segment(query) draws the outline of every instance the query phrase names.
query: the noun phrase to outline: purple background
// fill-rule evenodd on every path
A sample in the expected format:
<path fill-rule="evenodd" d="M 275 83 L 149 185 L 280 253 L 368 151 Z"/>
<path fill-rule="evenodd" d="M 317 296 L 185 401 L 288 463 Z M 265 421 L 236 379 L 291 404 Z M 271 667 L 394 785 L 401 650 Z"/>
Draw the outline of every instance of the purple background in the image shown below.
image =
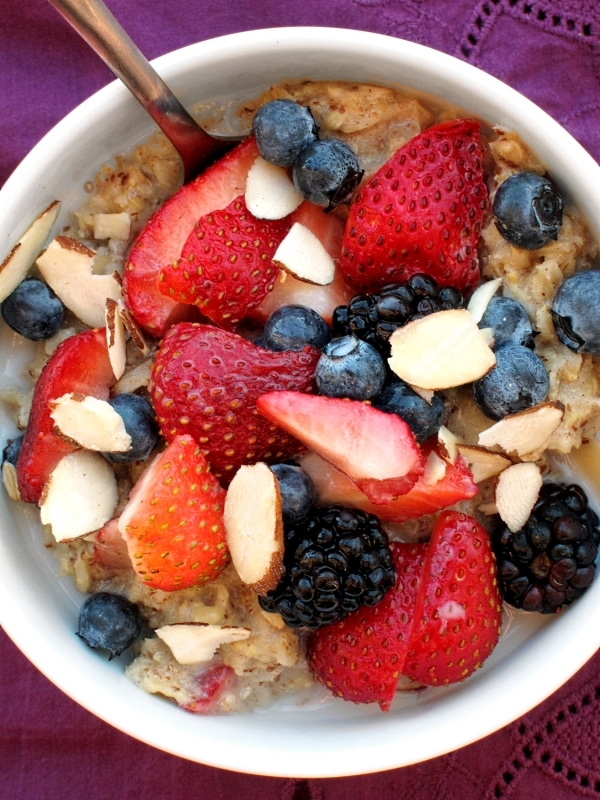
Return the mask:
<path fill-rule="evenodd" d="M 171 800 L 243 798 L 249 800 L 359 800 L 375 796 L 380 800 L 482 800 L 511 797 L 517 800 L 553 800 L 600 796 L 600 656 L 596 656 L 566 686 L 529 715 L 483 741 L 428 763 L 371 776 L 320 781 L 297 781 L 244 776 L 198 765 L 158 752 L 119 733 L 73 703 L 42 676 L 0 631 L 0 800 L 133 800 L 144 796 Z M 562 123 L 598 160 L 600 156 L 600 6 L 597 0 L 392 0 L 247 0 L 243 3 L 226 0 L 145 0 L 109 0 L 109 5 L 140 48 L 150 58 L 209 37 L 256 28 L 307 24 L 372 30 L 430 45 L 482 67 L 524 93 Z M 109 71 L 44 0 L 0 0 L 0 185 L 42 135 L 76 105 L 113 78 Z"/>

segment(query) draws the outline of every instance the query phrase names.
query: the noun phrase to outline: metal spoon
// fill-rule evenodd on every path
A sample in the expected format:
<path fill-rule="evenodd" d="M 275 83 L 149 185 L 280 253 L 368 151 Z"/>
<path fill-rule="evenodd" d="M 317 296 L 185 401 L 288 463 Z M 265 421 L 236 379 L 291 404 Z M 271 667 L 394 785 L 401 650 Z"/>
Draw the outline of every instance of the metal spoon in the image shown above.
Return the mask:
<path fill-rule="evenodd" d="M 48 0 L 123 82 L 163 131 L 180 155 L 183 162 L 185 184 L 194 178 L 211 160 L 231 147 L 232 138 L 216 138 L 203 130 L 184 108 L 123 29 L 102 0 Z"/>

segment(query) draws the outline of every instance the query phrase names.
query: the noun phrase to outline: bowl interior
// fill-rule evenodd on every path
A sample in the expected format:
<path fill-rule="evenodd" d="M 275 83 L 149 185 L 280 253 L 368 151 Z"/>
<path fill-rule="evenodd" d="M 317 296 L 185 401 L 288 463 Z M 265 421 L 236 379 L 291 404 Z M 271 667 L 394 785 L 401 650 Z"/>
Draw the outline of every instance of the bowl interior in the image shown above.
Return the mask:
<path fill-rule="evenodd" d="M 374 708 L 330 701 L 300 706 L 287 702 L 268 710 L 235 717 L 200 717 L 186 714 L 167 702 L 139 691 L 123 674 L 123 658 L 106 662 L 74 636 L 81 597 L 60 574 L 54 559 L 41 544 L 37 509 L 14 505 L 2 491 L 0 495 L 0 560 L 5 566 L 0 587 L 0 622 L 30 660 L 67 694 L 110 724 L 156 747 L 199 762 L 243 772 L 276 776 L 329 777 L 373 772 L 414 763 L 468 744 L 517 718 L 558 688 L 594 653 L 600 643 L 600 581 L 594 584 L 582 599 L 557 619 L 518 614 L 487 664 L 464 685 L 399 696 L 386 716 Z M 594 210 L 600 207 L 600 168 L 564 130 L 522 96 L 475 68 L 421 46 L 373 34 L 339 30 L 304 28 L 247 32 L 194 45 L 156 60 L 158 69 L 188 107 L 211 101 L 213 111 L 257 94 L 279 80 L 295 78 L 336 79 L 408 86 L 439 96 L 503 127 L 516 129 L 550 167 L 552 175 L 586 215 L 596 235 L 600 235 Z M 84 185 L 112 154 L 129 149 L 152 134 L 153 123 L 123 87 L 115 82 L 82 104 L 45 137 L 11 177 L 0 194 L 0 252 L 3 257 L 34 217 L 56 197 L 64 202 L 57 230 L 85 199 Z M 32 349 L 3 325 L 0 334 L 1 386 L 17 383 Z M 12 423 L 2 410 L 0 424 L 3 442 L 16 432 Z"/>

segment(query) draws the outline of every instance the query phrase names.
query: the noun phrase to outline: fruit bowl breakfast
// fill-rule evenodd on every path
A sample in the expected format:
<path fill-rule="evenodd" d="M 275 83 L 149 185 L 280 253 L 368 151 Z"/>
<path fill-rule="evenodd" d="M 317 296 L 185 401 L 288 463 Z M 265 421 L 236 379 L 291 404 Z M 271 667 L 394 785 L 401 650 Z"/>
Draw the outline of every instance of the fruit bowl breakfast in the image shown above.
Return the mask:
<path fill-rule="evenodd" d="M 600 537 L 595 437 L 600 425 L 600 342 L 597 208 L 600 168 L 564 130 L 523 97 L 473 67 L 417 45 L 371 34 L 319 28 L 253 32 L 200 43 L 157 60 L 158 67 L 205 126 L 244 132 L 244 140 L 183 188 L 177 156 L 120 85 L 112 84 L 77 108 L 35 148 L 3 188 L 0 233 L 7 250 L 0 274 L 3 433 L 0 622 L 24 653 L 62 690 L 112 725 L 161 749 L 214 766 L 267 775 L 326 777 L 378 771 L 430 758 L 481 738 L 521 715 L 561 685 L 593 654 L 600 642 L 595 564 Z"/>

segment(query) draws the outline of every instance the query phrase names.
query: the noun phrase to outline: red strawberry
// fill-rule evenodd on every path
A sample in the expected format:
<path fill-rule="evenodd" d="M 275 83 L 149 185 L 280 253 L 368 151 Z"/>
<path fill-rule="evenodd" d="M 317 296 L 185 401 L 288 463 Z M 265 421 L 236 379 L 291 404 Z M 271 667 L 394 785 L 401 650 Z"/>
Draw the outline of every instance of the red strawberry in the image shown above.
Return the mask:
<path fill-rule="evenodd" d="M 211 212 L 201 217 L 185 242 L 180 258 L 160 270 L 159 287 L 163 294 L 179 302 L 197 306 L 203 315 L 222 327 L 233 328 L 272 290 L 279 270 L 272 260 L 277 248 L 289 230 L 290 225 L 287 220 L 258 220 L 248 210 L 243 196 L 238 196 L 223 210 Z"/>
<path fill-rule="evenodd" d="M 17 464 L 17 477 L 21 498 L 27 502 L 37 503 L 43 488 L 52 471 L 63 457 L 78 448 L 53 434 L 54 423 L 50 415 L 49 402 L 71 392 L 76 392 L 105 400 L 109 398 L 109 388 L 115 383 L 115 377 L 109 360 L 105 329 L 84 331 L 69 338 L 58 347 L 46 364 L 35 386 L 30 417 Z"/>
<path fill-rule="evenodd" d="M 123 279 L 123 291 L 126 303 L 137 322 L 152 335 L 160 338 L 172 324 L 183 319 L 197 318 L 198 314 L 194 307 L 180 304 L 161 293 L 158 286 L 158 279 L 160 270 L 180 257 L 182 249 L 190 233 L 201 216 L 226 207 L 245 190 L 247 174 L 258 154 L 254 139 L 250 138 L 242 143 L 192 182 L 181 189 L 154 214 L 131 248 Z"/>
<path fill-rule="evenodd" d="M 217 477 L 232 477 L 239 465 L 263 460 L 280 461 L 296 453 L 301 448 L 298 442 L 259 415 L 256 409 L 256 401 L 263 393 L 291 389 L 306 393 L 314 389 L 314 370 L 321 353 L 312 347 L 300 352 L 272 352 L 256 346 L 236 335 L 208 325 L 181 323 L 167 333 L 157 353 L 153 367 L 150 390 L 163 435 L 170 441 L 179 434 L 188 433 L 197 441 Z"/>
<path fill-rule="evenodd" d="M 399 416 L 382 412 L 362 402 L 303 394 L 292 391 L 267 393 L 258 399 L 257 406 L 260 413 L 296 437 L 305 445 L 344 473 L 377 505 L 388 503 L 394 498 L 410 491 L 424 470 L 423 461 L 420 450 L 409 427 Z"/>
<path fill-rule="evenodd" d="M 448 510 L 440 515 L 434 528 L 415 610 L 415 624 L 411 633 L 408 651 L 402 672 L 411 679 L 427 685 L 446 685 L 466 679 L 489 656 L 497 643 L 501 630 L 502 608 L 496 575 L 496 565 L 488 534 L 472 517 Z"/>
<path fill-rule="evenodd" d="M 236 680 L 235 671 L 226 664 L 219 662 L 211 662 L 195 676 L 196 684 L 196 694 L 193 700 L 182 708 L 188 711 L 198 714 L 216 714 L 219 710 L 218 703 L 225 691 L 234 687 Z"/>
<path fill-rule="evenodd" d="M 225 493 L 211 473 L 197 445 L 190 436 L 178 436 L 144 473 L 135 486 L 128 503 L 119 519 L 118 527 L 126 542 L 133 567 L 144 584 L 163 591 L 173 591 L 201 585 L 216 578 L 229 561 L 223 517 Z"/>
<path fill-rule="evenodd" d="M 345 280 L 359 291 L 370 291 L 390 282 L 406 280 L 416 273 L 428 273 L 442 286 L 453 286 L 461 290 L 473 289 L 479 278 L 477 248 L 483 217 L 487 207 L 487 192 L 483 174 L 479 123 L 468 118 L 441 123 L 430 128 L 411 140 L 392 157 L 359 192 L 352 206 L 346 225 L 339 265 Z"/>
<path fill-rule="evenodd" d="M 94 562 L 102 567 L 111 571 L 118 570 L 131 570 L 132 566 L 128 551 L 127 545 L 118 528 L 118 518 L 113 518 L 102 527 L 94 536 Z"/>
<path fill-rule="evenodd" d="M 322 628 L 310 636 L 308 648 L 308 664 L 315 678 L 342 698 L 359 703 L 378 702 L 383 712 L 388 710 L 394 695 L 408 646 L 413 619 L 414 607 L 427 552 L 427 545 L 402 544 L 397 542 L 390 545 L 397 577 L 395 585 L 376 606 L 361 608 L 340 622 Z"/>

